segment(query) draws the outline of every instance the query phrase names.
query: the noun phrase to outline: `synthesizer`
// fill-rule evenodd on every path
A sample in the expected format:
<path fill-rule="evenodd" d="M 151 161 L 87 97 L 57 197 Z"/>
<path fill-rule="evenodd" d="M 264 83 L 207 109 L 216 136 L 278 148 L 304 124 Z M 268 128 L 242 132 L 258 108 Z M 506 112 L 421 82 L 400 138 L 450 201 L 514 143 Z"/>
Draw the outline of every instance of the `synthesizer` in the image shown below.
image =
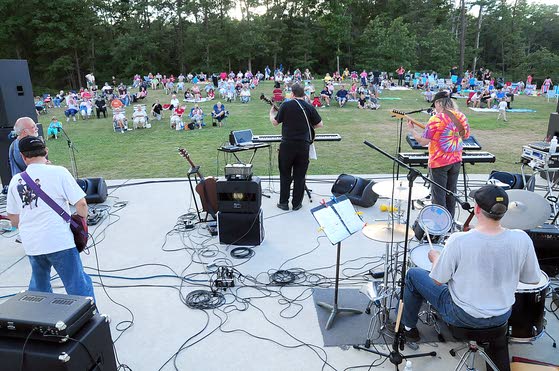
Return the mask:
<path fill-rule="evenodd" d="M 462 163 L 476 164 L 477 163 L 494 163 L 496 159 L 495 155 L 488 152 L 477 151 L 473 152 L 463 152 L 462 159 Z M 428 162 L 428 153 L 412 152 L 406 153 L 399 153 L 398 157 L 400 161 L 401 161 L 412 166 L 427 166 Z"/>
<path fill-rule="evenodd" d="M 483 148 L 472 134 L 468 139 L 463 140 L 463 149 L 466 150 L 480 150 Z M 416 150 L 427 149 L 427 146 L 421 146 L 415 139 L 412 135 L 407 135 L 406 140 L 412 149 Z"/>
<path fill-rule="evenodd" d="M 253 135 L 252 140 L 253 142 L 266 143 L 281 142 L 281 135 Z M 338 134 L 316 134 L 315 141 L 341 141 L 342 137 Z"/>

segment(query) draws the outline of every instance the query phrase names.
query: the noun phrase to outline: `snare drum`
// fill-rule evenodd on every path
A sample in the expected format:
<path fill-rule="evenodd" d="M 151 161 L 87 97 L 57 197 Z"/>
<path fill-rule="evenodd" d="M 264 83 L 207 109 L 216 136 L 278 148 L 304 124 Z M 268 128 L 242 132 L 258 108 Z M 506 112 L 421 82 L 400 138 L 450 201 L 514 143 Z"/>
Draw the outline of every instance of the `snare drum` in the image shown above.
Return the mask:
<path fill-rule="evenodd" d="M 412 251 L 411 249 L 410 258 L 413 264 L 418 267 L 431 272 L 432 265 L 428 257 L 428 253 L 432 247 L 428 244 L 422 244 L 415 247 Z M 433 249 L 438 251 L 442 251 L 444 245 L 433 244 Z"/>
<path fill-rule="evenodd" d="M 412 228 L 415 234 L 415 237 L 420 241 L 424 240 L 425 236 L 425 230 L 428 230 L 432 241 L 439 241 L 439 237 L 443 236 L 451 229 L 453 222 L 451 214 L 444 208 L 438 205 L 428 205 L 421 210 Z"/>
<path fill-rule="evenodd" d="M 549 288 L 550 280 L 545 272 L 541 271 L 539 284 L 529 284 L 519 283 L 515 295 L 515 302 L 512 308 L 512 313 L 508 322 L 510 330 L 510 340 L 514 342 L 531 342 L 540 337 L 543 333 L 545 321 L 545 298 Z"/>

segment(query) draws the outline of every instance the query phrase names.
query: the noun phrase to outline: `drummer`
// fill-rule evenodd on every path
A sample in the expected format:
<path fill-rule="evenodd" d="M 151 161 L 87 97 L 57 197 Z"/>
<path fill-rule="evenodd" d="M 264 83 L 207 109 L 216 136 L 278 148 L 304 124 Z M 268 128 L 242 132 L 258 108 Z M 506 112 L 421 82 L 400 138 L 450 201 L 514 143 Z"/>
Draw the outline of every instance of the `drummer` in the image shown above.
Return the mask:
<path fill-rule="evenodd" d="M 471 195 L 475 200 L 474 213 L 478 221 L 476 228 L 468 232 L 455 233 L 450 236 L 443 251 L 429 250 L 429 259 L 433 264 L 431 272 L 418 268 L 412 268 L 407 272 L 404 295 L 404 305 L 402 322 L 405 327 L 405 334 L 408 341 L 416 342 L 421 338 L 417 329 L 418 315 L 423 300 L 428 301 L 438 311 L 445 322 L 458 327 L 483 328 L 500 326 L 508 320 L 515 297 L 515 292 L 519 282 L 532 284 L 540 282 L 540 270 L 532 241 L 524 231 L 517 229 L 507 229 L 501 226 L 500 221 L 507 211 L 509 201 L 507 193 L 501 188 L 493 185 L 486 185 L 476 191 Z M 500 370 L 508 370 L 508 353 L 504 342 L 500 348 L 507 353 L 496 356 L 494 352 L 488 352 Z"/>

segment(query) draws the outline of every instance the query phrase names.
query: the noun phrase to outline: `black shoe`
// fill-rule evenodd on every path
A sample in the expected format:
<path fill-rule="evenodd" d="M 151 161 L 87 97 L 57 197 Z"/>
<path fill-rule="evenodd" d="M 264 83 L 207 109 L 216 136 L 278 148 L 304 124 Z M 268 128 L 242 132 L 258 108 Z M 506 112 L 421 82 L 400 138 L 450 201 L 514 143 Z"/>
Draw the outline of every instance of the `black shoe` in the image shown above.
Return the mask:
<path fill-rule="evenodd" d="M 285 211 L 288 211 L 289 209 L 289 208 L 288 204 L 281 203 L 277 203 L 277 207 Z"/>
<path fill-rule="evenodd" d="M 411 328 L 410 330 L 406 330 L 404 327 L 404 333 L 406 341 L 407 342 L 413 342 L 415 343 L 420 341 L 420 336 L 417 328 Z M 395 333 L 395 323 L 390 323 L 386 325 L 387 330 L 388 330 L 393 333 Z M 403 324 L 400 325 L 403 326 Z"/>
<path fill-rule="evenodd" d="M 298 204 L 300 205 L 293 206 L 292 209 L 294 211 L 296 211 L 302 208 L 302 204 Z"/>

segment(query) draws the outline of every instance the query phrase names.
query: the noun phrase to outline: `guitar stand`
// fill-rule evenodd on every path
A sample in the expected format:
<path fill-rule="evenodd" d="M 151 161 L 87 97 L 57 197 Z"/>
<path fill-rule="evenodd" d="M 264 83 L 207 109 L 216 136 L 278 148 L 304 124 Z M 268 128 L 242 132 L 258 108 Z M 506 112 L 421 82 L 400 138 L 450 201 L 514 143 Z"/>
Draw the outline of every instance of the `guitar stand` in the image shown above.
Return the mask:
<path fill-rule="evenodd" d="M 194 166 L 196 167 L 191 167 L 187 173 L 187 177 L 188 179 L 192 197 L 193 197 L 194 202 L 198 219 L 198 223 L 207 222 L 209 213 L 206 212 L 206 215 L 204 219 L 202 219 L 201 215 L 203 211 L 201 211 L 196 198 L 195 191 L 193 184 L 197 184 L 198 182 L 199 175 L 199 170 L 200 166 Z"/>

